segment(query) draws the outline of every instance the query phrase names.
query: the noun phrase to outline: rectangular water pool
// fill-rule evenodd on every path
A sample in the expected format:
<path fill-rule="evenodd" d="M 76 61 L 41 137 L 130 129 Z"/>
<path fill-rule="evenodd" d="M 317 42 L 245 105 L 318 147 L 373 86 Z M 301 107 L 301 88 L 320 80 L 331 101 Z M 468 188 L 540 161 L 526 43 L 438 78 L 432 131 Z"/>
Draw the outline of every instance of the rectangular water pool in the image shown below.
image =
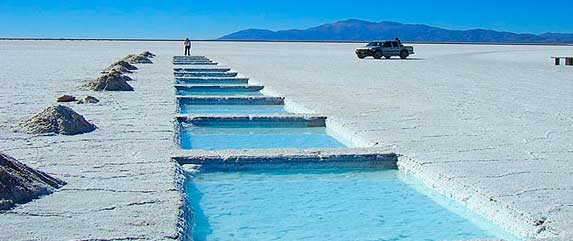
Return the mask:
<path fill-rule="evenodd" d="M 230 78 L 237 77 L 238 73 L 234 72 L 215 72 L 209 71 L 211 72 L 174 72 L 174 76 L 177 77 L 187 78 L 200 77 L 206 77 L 225 78 Z"/>
<path fill-rule="evenodd" d="M 345 147 L 343 144 L 327 134 L 325 126 L 310 126 L 306 123 L 302 122 L 286 122 L 272 121 L 268 122 L 250 121 L 231 121 L 227 122 L 223 121 L 209 121 L 201 124 L 181 123 L 180 134 L 180 144 L 183 149 L 215 150 L 234 149 L 264 149 L 287 148 L 309 149 L 312 148 L 340 148 Z"/>
<path fill-rule="evenodd" d="M 176 95 L 189 95 L 212 96 L 262 96 L 262 93 L 259 91 L 264 87 L 260 86 L 193 86 L 189 87 L 185 86 L 176 86 Z"/>
<path fill-rule="evenodd" d="M 262 96 L 177 96 L 177 99 L 179 107 L 179 113 L 184 114 L 267 114 L 286 113 L 284 106 L 284 97 Z"/>
<path fill-rule="evenodd" d="M 208 65 L 211 66 L 218 65 L 218 63 L 217 62 L 207 61 L 175 61 L 174 60 L 173 65 L 180 66 L 187 65 L 200 66 L 204 66 Z"/>
<path fill-rule="evenodd" d="M 190 104 L 180 103 L 180 113 L 183 114 L 282 114 L 288 112 L 284 109 L 284 105 L 210 105 Z"/>
<path fill-rule="evenodd" d="M 249 78 L 244 78 L 232 77 L 228 78 L 224 77 L 223 78 L 213 77 L 214 78 L 208 77 L 195 77 L 191 78 L 175 78 L 177 84 L 190 84 L 201 85 L 199 84 L 208 85 L 247 85 L 249 80 Z"/>
<path fill-rule="evenodd" d="M 176 73 L 193 72 L 226 72 L 231 71 L 231 68 L 219 67 L 213 67 L 209 68 L 203 67 L 198 67 L 192 68 L 189 67 L 185 68 L 174 68 L 174 72 Z"/>
<path fill-rule="evenodd" d="M 192 218 L 188 222 L 187 234 L 196 241 L 209 240 L 356 240 L 452 240 L 495 239 L 517 240 L 516 238 L 457 204 L 427 189 L 413 180 L 403 176 L 396 170 L 348 169 L 324 169 L 320 170 L 276 170 L 229 172 L 210 172 L 189 174 L 185 186 L 188 206 L 193 210 Z"/>

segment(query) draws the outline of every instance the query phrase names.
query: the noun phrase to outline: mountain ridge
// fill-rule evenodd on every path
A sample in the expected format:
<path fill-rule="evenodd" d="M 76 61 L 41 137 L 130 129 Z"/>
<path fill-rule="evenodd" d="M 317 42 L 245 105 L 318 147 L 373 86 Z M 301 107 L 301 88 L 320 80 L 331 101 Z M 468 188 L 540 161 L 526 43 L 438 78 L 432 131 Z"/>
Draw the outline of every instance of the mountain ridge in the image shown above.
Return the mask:
<path fill-rule="evenodd" d="M 257 40 L 280 41 L 366 41 L 390 39 L 399 37 L 404 41 L 426 42 L 493 43 L 556 43 L 569 44 L 573 43 L 573 34 L 567 33 L 547 33 L 539 34 L 515 33 L 504 31 L 499 31 L 484 29 L 453 30 L 422 24 L 405 24 L 391 21 L 373 22 L 357 19 L 349 19 L 332 23 L 328 23 L 305 29 L 294 29 L 274 31 L 265 29 L 247 29 L 232 33 L 218 38 L 218 40 Z"/>

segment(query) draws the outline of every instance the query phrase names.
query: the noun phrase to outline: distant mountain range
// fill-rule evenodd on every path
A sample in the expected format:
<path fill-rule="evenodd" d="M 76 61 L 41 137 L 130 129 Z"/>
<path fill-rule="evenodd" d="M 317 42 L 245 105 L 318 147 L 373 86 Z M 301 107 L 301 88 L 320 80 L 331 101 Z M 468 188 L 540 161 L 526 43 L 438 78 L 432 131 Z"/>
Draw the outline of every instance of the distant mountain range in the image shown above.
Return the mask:
<path fill-rule="evenodd" d="M 275 31 L 260 29 L 250 29 L 237 32 L 219 38 L 219 40 L 260 40 L 311 41 L 362 41 L 394 39 L 395 37 L 399 37 L 404 41 L 433 42 L 456 42 L 505 43 L 573 43 L 573 34 L 559 33 L 546 33 L 538 35 L 532 34 L 521 34 L 481 29 L 463 30 L 451 30 L 418 24 L 406 24 L 385 21 L 377 23 L 360 20 L 351 19 L 327 24 L 302 30 L 295 29 L 291 30 Z"/>

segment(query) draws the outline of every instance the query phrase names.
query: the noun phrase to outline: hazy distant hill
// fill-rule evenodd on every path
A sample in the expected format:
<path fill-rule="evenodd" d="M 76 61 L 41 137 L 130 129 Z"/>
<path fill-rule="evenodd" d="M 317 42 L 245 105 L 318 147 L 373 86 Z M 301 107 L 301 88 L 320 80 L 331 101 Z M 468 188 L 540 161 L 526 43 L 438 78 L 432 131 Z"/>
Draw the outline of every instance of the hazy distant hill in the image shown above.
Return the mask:
<path fill-rule="evenodd" d="M 351 19 L 322 25 L 308 29 L 300 30 L 295 29 L 291 30 L 275 31 L 260 29 L 250 29 L 237 32 L 218 38 L 221 40 L 287 40 L 318 41 L 322 40 L 347 41 L 363 41 L 374 40 L 393 39 L 398 36 L 405 41 L 451 42 L 472 42 L 505 43 L 573 43 L 573 34 L 549 33 L 539 35 L 529 34 L 518 34 L 514 33 L 480 29 L 467 30 L 463 31 L 459 30 L 451 30 L 424 25 L 416 24 L 405 24 L 394 22 L 380 22 L 378 23 Z"/>
<path fill-rule="evenodd" d="M 559 33 L 546 33 L 538 35 L 552 42 L 558 42 L 573 43 L 573 34 Z"/>

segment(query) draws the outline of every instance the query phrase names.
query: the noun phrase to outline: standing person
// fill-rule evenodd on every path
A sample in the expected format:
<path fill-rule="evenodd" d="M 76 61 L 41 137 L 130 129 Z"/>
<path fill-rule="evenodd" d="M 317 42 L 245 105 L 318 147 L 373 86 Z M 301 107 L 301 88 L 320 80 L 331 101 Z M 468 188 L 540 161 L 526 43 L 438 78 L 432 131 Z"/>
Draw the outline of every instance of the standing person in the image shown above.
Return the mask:
<path fill-rule="evenodd" d="M 185 52 L 185 56 L 190 56 L 191 44 L 191 42 L 187 37 L 184 43 Z"/>
<path fill-rule="evenodd" d="M 395 39 L 395 41 L 400 45 L 398 46 L 403 46 L 402 42 L 401 41 L 397 36 Z"/>

